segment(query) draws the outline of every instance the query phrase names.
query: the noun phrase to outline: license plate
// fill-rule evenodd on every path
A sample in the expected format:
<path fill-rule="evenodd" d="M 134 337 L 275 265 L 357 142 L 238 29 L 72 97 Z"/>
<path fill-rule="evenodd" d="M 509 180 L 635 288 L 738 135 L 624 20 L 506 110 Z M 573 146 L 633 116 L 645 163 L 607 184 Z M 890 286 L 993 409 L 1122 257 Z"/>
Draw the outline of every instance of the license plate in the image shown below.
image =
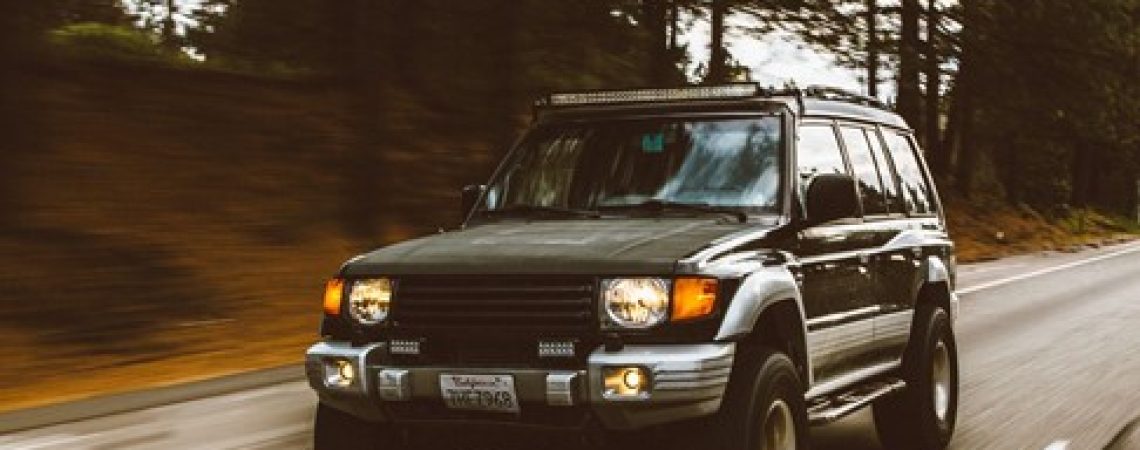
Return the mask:
<path fill-rule="evenodd" d="M 513 377 L 508 375 L 467 375 L 441 374 L 440 379 L 440 385 L 442 396 L 447 407 L 455 409 L 517 413 L 519 408 Z"/>

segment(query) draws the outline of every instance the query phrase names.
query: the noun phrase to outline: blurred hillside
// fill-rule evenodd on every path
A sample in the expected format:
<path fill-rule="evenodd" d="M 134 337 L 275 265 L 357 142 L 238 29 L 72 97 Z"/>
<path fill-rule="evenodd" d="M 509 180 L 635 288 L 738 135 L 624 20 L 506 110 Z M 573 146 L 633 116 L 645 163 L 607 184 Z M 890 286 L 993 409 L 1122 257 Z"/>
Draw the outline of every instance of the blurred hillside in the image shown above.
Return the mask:
<path fill-rule="evenodd" d="M 0 236 L 0 340 L 6 344 L 0 350 L 0 386 L 19 388 L 0 390 L 0 407 L 44 396 L 36 384 L 60 393 L 85 391 L 75 372 L 100 370 L 84 379 L 98 379 L 126 367 L 134 380 L 179 378 L 202 370 L 147 370 L 150 362 L 163 361 L 163 367 L 176 367 L 192 360 L 209 361 L 212 372 L 296 361 L 301 350 L 315 335 L 317 302 L 323 280 L 345 259 L 368 248 L 455 224 L 458 188 L 486 176 L 494 152 L 455 131 L 424 136 L 410 131 L 394 138 L 374 162 L 396 177 L 376 181 L 371 195 L 388 197 L 381 226 L 371 239 L 349 238 L 342 224 L 352 222 L 352 211 L 378 207 L 366 198 L 342 195 L 352 188 L 341 174 L 356 164 L 347 150 L 357 138 L 349 131 L 346 95 L 319 83 L 276 81 L 224 74 L 115 65 L 49 65 L 23 70 L 21 106 L 37 113 L 25 123 L 34 138 L 18 152 L 4 153 L 5 183 L 17 194 L 4 214 L 13 226 Z M 411 103 L 401 117 L 423 117 Z M 66 366 L 62 380 L 27 373 L 57 373 Z"/>

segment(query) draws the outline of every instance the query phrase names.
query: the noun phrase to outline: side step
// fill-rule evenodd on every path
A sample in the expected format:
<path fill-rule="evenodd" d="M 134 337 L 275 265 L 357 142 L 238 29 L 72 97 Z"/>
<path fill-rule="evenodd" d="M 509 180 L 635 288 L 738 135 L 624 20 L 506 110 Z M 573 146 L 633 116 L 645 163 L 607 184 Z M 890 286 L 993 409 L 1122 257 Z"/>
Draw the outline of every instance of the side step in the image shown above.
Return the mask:
<path fill-rule="evenodd" d="M 855 412 L 882 397 L 905 389 L 907 383 L 902 380 L 894 378 L 861 385 L 848 392 L 833 396 L 823 398 L 811 404 L 808 409 L 809 423 L 813 426 L 831 423 Z"/>

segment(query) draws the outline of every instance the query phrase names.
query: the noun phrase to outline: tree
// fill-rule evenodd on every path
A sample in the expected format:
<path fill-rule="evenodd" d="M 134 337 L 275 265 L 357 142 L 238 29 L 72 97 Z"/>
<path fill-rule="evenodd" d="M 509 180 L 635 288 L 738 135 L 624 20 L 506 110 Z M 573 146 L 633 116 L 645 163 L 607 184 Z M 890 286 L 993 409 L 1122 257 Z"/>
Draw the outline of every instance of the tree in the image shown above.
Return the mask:
<path fill-rule="evenodd" d="M 670 25 L 670 12 L 672 8 L 667 0 L 645 0 L 643 4 L 643 11 L 644 21 L 650 37 L 650 60 L 648 77 L 653 84 L 661 84 L 666 82 L 669 77 L 670 67 L 673 63 L 670 58 L 671 39 L 669 33 Z"/>
<path fill-rule="evenodd" d="M 1064 205 L 1100 207 L 1125 212 L 1135 189 L 1137 128 L 1140 110 L 1135 99 L 1135 55 L 1140 38 L 1135 22 L 1140 6 L 1136 1 L 1092 0 L 1078 4 L 1040 0 L 1021 2 L 1015 5 L 989 0 L 975 0 L 963 3 L 964 24 L 962 72 L 954 91 L 971 105 L 963 116 L 970 130 L 960 147 L 959 184 L 976 182 L 978 169 L 991 161 L 1008 202 L 1027 204 L 1046 211 L 1058 211 Z"/>
<path fill-rule="evenodd" d="M 900 114 L 911 126 L 922 130 L 922 102 L 919 84 L 920 51 L 919 24 L 920 11 L 919 0 L 901 0 L 901 37 L 899 49 L 898 93 L 897 108 Z"/>
<path fill-rule="evenodd" d="M 178 43 L 176 21 L 175 17 L 178 13 L 178 8 L 174 0 L 164 0 L 165 16 L 162 21 L 162 34 L 163 42 L 167 47 L 174 48 L 179 47 Z"/>
<path fill-rule="evenodd" d="M 867 56 L 866 69 L 867 71 L 866 80 L 868 95 L 875 98 L 879 96 L 878 90 L 880 81 L 879 77 L 880 57 L 880 39 L 878 26 L 880 10 L 878 4 L 878 0 L 866 0 L 866 7 L 865 18 L 867 29 Z"/>
<path fill-rule="evenodd" d="M 942 112 L 941 105 L 942 101 L 941 55 L 939 43 L 939 30 L 940 18 L 937 0 L 928 0 L 926 19 L 927 29 L 924 62 L 924 73 L 926 82 L 925 91 L 925 114 L 924 118 L 925 130 L 922 136 L 925 149 L 931 157 L 931 168 L 935 175 L 942 179 L 949 169 L 949 153 L 942 148 L 942 135 L 941 126 Z"/>
<path fill-rule="evenodd" d="M 710 46 L 710 55 L 707 73 L 705 83 L 721 83 L 729 81 L 729 56 L 725 41 L 725 18 L 729 11 L 728 0 L 711 0 L 710 13 L 711 17 L 710 24 L 711 41 Z"/>

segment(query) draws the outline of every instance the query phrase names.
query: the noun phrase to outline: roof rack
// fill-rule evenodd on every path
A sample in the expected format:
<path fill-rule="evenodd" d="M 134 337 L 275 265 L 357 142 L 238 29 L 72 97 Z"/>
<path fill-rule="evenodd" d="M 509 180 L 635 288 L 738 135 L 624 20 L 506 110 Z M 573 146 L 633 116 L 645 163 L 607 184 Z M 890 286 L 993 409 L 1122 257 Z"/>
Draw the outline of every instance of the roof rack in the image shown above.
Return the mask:
<path fill-rule="evenodd" d="M 845 102 L 882 109 L 890 110 L 889 106 L 876 98 L 839 88 L 827 86 L 815 85 L 801 89 L 805 97 L 823 100 L 838 101 Z"/>
<path fill-rule="evenodd" d="M 804 98 L 851 103 L 891 111 L 887 105 L 875 98 L 838 88 L 825 86 L 810 86 L 806 88 L 797 88 L 793 86 L 780 89 L 764 87 L 757 83 L 735 83 L 731 84 L 661 88 L 614 90 L 602 90 L 551 94 L 538 100 L 535 104 L 536 108 L 551 107 L 589 106 L 674 101 L 746 99 L 760 97 L 792 96 L 803 109 Z"/>

